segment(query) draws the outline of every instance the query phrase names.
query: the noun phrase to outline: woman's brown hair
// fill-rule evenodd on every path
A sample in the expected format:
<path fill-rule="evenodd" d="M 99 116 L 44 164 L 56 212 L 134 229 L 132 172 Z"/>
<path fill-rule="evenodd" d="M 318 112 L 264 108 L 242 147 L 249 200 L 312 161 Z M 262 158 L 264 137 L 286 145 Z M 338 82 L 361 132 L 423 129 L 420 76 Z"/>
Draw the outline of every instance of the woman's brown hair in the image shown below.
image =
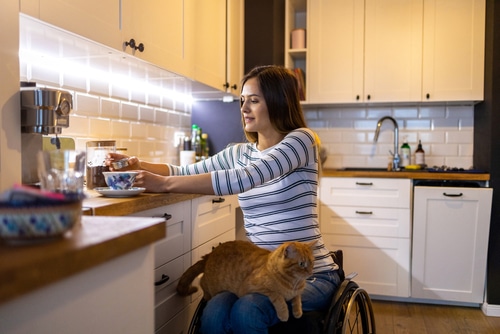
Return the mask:
<path fill-rule="evenodd" d="M 260 66 L 254 68 L 243 77 L 241 87 L 251 78 L 256 78 L 257 81 L 267 106 L 271 124 L 278 132 L 285 135 L 298 128 L 307 127 L 300 102 L 297 79 L 292 71 L 280 66 L 270 65 Z M 251 142 L 258 142 L 258 134 L 255 132 L 248 132 L 244 130 L 246 138 Z M 242 123 L 244 128 L 244 120 L 242 115 Z"/>

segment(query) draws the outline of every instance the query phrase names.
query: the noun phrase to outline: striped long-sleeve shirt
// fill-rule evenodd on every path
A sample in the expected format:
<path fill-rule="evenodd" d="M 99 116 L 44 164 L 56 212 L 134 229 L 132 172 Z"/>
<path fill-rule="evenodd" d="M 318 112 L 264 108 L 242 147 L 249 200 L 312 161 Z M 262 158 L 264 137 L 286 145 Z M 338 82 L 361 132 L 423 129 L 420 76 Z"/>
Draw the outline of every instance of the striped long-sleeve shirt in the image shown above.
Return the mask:
<path fill-rule="evenodd" d="M 234 144 L 206 160 L 187 166 L 170 166 L 171 175 L 186 175 L 210 172 L 214 191 L 218 195 L 226 195 L 237 194 L 244 218 L 244 224 L 247 236 L 252 242 L 261 247 L 272 250 L 287 241 L 299 241 L 306 242 L 317 240 L 314 251 L 315 261 L 314 272 L 328 271 L 337 268 L 323 242 L 319 228 L 317 208 L 318 168 L 318 146 L 313 132 L 305 127 L 290 132 L 279 144 L 259 152 L 255 143 Z"/>

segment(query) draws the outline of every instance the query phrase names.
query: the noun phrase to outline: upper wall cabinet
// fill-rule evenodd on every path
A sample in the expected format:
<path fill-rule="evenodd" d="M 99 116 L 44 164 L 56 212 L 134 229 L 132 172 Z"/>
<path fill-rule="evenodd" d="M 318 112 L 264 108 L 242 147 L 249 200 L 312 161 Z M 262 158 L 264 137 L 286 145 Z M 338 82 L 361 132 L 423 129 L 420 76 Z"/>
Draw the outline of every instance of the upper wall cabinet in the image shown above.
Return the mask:
<path fill-rule="evenodd" d="M 421 62 L 422 26 L 421 19 L 422 15 L 421 0 L 372 0 L 368 1 L 358 0 L 348 2 L 337 0 L 333 1 L 310 1 L 309 16 L 314 18 L 309 26 L 309 47 L 308 88 L 309 102 L 334 102 L 338 103 L 404 101 L 418 101 L 421 95 Z"/>
<path fill-rule="evenodd" d="M 21 12 L 36 17 L 43 21 L 116 49 L 130 53 L 140 58 L 173 72 L 187 76 L 192 76 L 192 61 L 191 38 L 193 31 L 192 20 L 185 18 L 186 13 L 194 13 L 190 6 L 194 6 L 193 1 L 183 0 L 157 0 L 142 2 L 130 0 L 112 1 L 84 0 L 21 0 Z"/>
<path fill-rule="evenodd" d="M 239 90 L 238 84 L 241 79 L 243 66 L 243 12 L 244 8 L 242 0 L 204 0 L 196 2 L 195 13 L 195 44 L 194 79 L 219 90 L 224 90 L 233 94 L 238 94 Z"/>
<path fill-rule="evenodd" d="M 470 101 L 483 99 L 484 48 L 485 13 L 484 0 L 355 0 L 351 1 L 331 0 L 307 1 L 307 54 L 304 58 L 306 65 L 292 59 L 293 52 L 286 53 L 285 64 L 289 67 L 304 67 L 306 71 L 307 103 L 354 103 L 444 101 Z M 287 30 L 289 34 L 297 17 L 296 11 L 288 10 L 286 14 Z M 295 3 L 304 3 L 305 9 L 305 0 L 288 0 L 288 8 L 301 8 Z"/>
<path fill-rule="evenodd" d="M 120 11 L 120 5 L 119 1 L 81 0 L 20 0 L 20 8 L 21 12 L 61 28 L 98 42 L 112 47 L 116 49 L 121 48 Z"/>
<path fill-rule="evenodd" d="M 133 53 L 137 56 L 171 71 L 190 77 L 192 76 L 192 58 L 193 54 L 192 45 L 193 21 L 189 16 L 193 11 L 194 2 L 186 0 L 157 0 L 149 1 L 121 0 L 122 14 L 122 37 L 124 42 L 129 42 L 133 38 L 138 49 L 127 47 L 125 51 Z M 141 42 L 144 47 L 144 52 L 139 49 Z"/>
<path fill-rule="evenodd" d="M 455 101 L 460 100 L 479 101 L 484 99 L 484 60 L 485 38 L 485 0 L 424 0 L 424 27 L 423 36 L 424 40 L 423 55 L 423 83 L 422 87 L 423 101 Z"/>

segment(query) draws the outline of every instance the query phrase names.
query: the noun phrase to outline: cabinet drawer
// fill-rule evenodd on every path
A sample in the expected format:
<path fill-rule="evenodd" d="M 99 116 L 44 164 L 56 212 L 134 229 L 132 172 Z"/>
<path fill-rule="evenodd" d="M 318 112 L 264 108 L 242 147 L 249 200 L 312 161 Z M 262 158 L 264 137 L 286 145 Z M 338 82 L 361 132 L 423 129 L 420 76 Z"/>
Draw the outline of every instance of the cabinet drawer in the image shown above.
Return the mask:
<path fill-rule="evenodd" d="M 235 240 L 235 230 L 234 228 L 231 230 L 226 232 L 192 250 L 192 262 L 193 264 L 202 258 L 202 256 L 211 252 L 215 247 L 224 242 L 229 241 Z M 192 295 L 192 301 L 202 296 L 201 288 L 196 292 L 196 293 Z M 193 284 L 199 287 L 199 279 L 196 279 Z"/>
<path fill-rule="evenodd" d="M 410 209 L 396 208 L 385 208 L 366 206 L 367 207 L 359 206 L 333 206 L 321 205 L 320 218 L 320 226 L 322 233 L 345 235 L 362 236 L 402 237 L 409 238 L 411 234 Z"/>
<path fill-rule="evenodd" d="M 410 208 L 411 190 L 411 181 L 408 179 L 393 179 L 371 178 L 322 178 L 320 185 L 320 199 L 323 204 L 332 205 L 345 205 L 368 206 L 403 208 Z"/>
<path fill-rule="evenodd" d="M 156 268 L 190 251 L 191 249 L 191 217 L 190 213 L 191 209 L 191 205 L 190 201 L 184 201 L 182 202 L 132 214 L 132 216 L 153 217 L 166 217 L 167 221 L 166 233 L 166 237 L 155 244 L 155 268 Z"/>
<path fill-rule="evenodd" d="M 155 283 L 161 280 L 163 275 L 167 275 L 169 277 L 168 281 L 161 285 L 155 287 L 155 330 L 161 327 L 184 308 L 188 306 L 191 300 L 191 297 L 182 297 L 177 294 L 176 289 L 178 281 L 186 269 L 190 266 L 191 260 L 191 254 L 189 253 L 177 258 L 156 269 L 155 270 Z"/>
<path fill-rule="evenodd" d="M 402 297 L 409 297 L 410 293 L 410 238 L 402 238 L 364 237 L 323 234 L 324 242 L 330 250 L 342 249 L 344 256 L 344 269 L 346 274 L 357 271 L 358 275 L 354 280 L 371 295 L 378 295 Z"/>
<path fill-rule="evenodd" d="M 192 246 L 194 248 L 218 236 L 227 231 L 235 228 L 235 208 L 237 205 L 237 200 L 235 196 L 226 196 L 222 197 L 216 196 L 203 196 L 192 200 L 192 223 L 193 229 L 192 238 Z"/>

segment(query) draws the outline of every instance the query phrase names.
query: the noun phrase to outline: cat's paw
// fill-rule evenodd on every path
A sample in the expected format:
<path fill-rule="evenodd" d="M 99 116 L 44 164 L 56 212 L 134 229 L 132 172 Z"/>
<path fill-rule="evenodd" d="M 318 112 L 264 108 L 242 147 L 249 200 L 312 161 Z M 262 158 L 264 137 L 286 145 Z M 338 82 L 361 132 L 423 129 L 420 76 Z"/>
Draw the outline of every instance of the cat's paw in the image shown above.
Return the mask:
<path fill-rule="evenodd" d="M 277 312 L 277 315 L 280 321 L 284 322 L 288 321 L 289 317 L 289 313 L 287 308 L 286 311 L 281 311 Z"/>
<path fill-rule="evenodd" d="M 301 308 L 297 309 L 293 309 L 293 314 L 295 318 L 301 318 L 303 314 L 303 312 Z"/>

